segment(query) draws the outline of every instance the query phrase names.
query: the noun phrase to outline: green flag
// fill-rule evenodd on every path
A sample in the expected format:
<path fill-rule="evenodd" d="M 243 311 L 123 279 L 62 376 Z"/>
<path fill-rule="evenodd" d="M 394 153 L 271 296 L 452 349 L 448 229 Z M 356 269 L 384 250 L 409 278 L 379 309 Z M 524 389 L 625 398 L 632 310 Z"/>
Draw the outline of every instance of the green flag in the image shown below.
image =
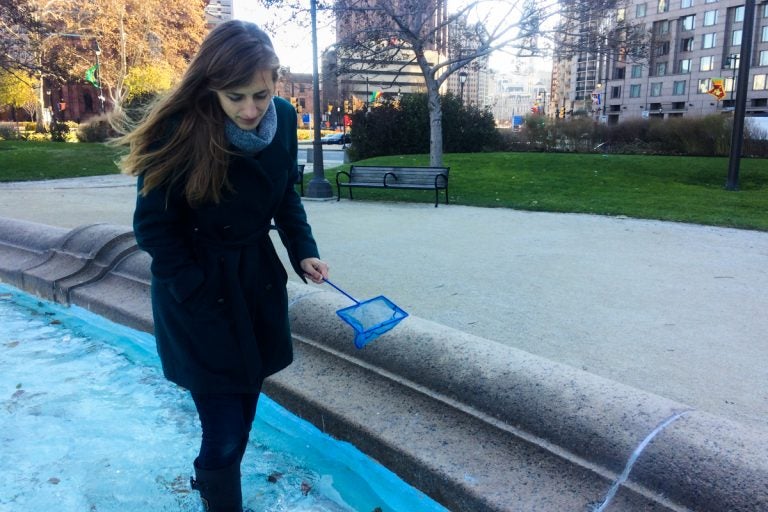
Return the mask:
<path fill-rule="evenodd" d="M 85 75 L 85 80 L 91 84 L 96 87 L 100 87 L 98 80 L 96 78 L 96 73 L 98 69 L 98 65 L 94 64 L 93 66 L 86 70 Z"/>

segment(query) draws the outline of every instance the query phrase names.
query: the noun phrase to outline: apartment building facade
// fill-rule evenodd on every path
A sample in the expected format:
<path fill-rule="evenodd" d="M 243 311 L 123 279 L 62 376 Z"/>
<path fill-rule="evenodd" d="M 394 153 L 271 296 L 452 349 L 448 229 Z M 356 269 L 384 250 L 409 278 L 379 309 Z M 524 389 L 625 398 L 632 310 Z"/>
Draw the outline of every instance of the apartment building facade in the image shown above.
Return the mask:
<path fill-rule="evenodd" d="M 584 51 L 574 53 L 567 59 L 557 59 L 554 64 L 551 97 L 558 110 L 551 109 L 551 115 L 570 115 L 582 113 L 611 124 L 634 118 L 663 118 L 732 112 L 735 104 L 735 90 L 740 70 L 746 70 L 741 64 L 741 46 L 744 29 L 745 0 L 632 0 L 618 6 L 615 12 L 586 18 L 581 21 L 593 28 L 603 22 L 608 30 L 627 24 L 643 24 L 648 33 L 647 58 L 633 60 L 623 48 L 600 50 L 600 45 L 587 45 Z M 749 71 L 744 78 L 748 81 L 746 115 L 768 116 L 768 2 L 756 4 Z M 709 93 L 721 85 L 725 95 L 720 99 Z"/>

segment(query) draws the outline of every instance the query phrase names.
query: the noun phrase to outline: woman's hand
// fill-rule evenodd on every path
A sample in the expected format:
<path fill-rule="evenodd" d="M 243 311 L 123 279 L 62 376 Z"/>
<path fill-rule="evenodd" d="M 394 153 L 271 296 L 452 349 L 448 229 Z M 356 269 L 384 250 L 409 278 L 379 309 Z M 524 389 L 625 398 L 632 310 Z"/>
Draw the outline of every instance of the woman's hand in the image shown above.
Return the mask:
<path fill-rule="evenodd" d="M 306 277 L 316 284 L 321 284 L 326 277 L 327 279 L 329 269 L 328 265 L 320 259 L 312 257 L 304 259 L 300 262 L 300 267 L 304 272 Z"/>

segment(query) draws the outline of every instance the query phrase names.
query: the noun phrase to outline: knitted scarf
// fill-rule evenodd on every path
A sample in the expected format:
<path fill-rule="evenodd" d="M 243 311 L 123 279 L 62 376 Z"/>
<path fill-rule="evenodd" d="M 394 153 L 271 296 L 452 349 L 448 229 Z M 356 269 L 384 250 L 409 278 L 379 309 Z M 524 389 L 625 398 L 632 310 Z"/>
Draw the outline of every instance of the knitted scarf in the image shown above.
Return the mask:
<path fill-rule="evenodd" d="M 244 130 L 240 128 L 229 118 L 226 119 L 225 128 L 226 135 L 229 142 L 245 152 L 254 153 L 261 151 L 271 143 L 277 130 L 277 118 L 275 106 L 272 100 L 268 107 L 267 111 L 257 127 L 253 130 Z"/>

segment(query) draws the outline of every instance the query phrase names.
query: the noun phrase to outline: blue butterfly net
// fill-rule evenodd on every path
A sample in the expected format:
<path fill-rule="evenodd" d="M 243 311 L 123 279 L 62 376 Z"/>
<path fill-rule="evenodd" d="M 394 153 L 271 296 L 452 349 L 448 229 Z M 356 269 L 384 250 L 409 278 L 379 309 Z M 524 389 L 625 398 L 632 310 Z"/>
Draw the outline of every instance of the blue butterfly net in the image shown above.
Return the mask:
<path fill-rule="evenodd" d="M 387 298 L 382 296 L 360 302 L 349 294 L 327 279 L 323 280 L 353 301 L 355 305 L 337 310 L 337 315 L 355 330 L 355 346 L 360 349 L 370 342 L 391 329 L 408 316 L 408 314 Z"/>
<path fill-rule="evenodd" d="M 409 315 L 385 296 L 379 296 L 339 310 L 336 314 L 355 330 L 355 346 L 360 349 L 373 340 L 393 328 L 401 321 Z"/>

